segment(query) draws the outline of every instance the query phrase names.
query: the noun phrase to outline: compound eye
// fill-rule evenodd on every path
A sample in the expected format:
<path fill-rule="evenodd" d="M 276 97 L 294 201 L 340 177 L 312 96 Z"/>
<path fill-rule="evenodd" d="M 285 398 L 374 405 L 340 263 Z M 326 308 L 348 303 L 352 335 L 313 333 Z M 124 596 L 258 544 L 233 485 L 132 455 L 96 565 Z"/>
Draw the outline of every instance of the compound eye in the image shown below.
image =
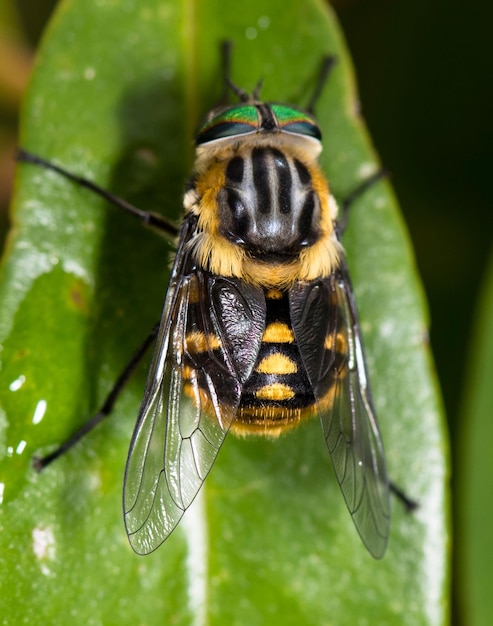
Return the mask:
<path fill-rule="evenodd" d="M 238 105 L 227 109 L 214 116 L 201 127 L 197 135 L 196 144 L 199 145 L 228 137 L 232 137 L 257 132 L 259 128 L 259 122 L 258 113 L 256 107 L 251 105 Z"/>
<path fill-rule="evenodd" d="M 271 108 L 277 119 L 280 129 L 285 132 L 311 137 L 320 141 L 322 137 L 321 131 L 315 119 L 305 112 L 290 106 L 279 104 L 272 104 Z"/>

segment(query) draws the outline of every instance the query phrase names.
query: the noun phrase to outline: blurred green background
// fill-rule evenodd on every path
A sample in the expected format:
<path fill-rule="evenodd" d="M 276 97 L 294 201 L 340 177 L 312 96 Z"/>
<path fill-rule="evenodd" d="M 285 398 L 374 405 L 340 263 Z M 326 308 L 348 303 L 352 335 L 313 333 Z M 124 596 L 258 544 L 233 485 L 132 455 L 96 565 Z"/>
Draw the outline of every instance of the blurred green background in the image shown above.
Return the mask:
<path fill-rule="evenodd" d="M 337 0 L 331 4 L 337 11 L 355 64 L 363 113 L 382 161 L 389 170 L 410 231 L 428 298 L 431 318 L 431 339 L 450 427 L 455 473 L 467 477 L 468 458 L 462 451 L 468 440 L 467 428 L 460 424 L 460 415 L 467 415 L 465 382 L 475 385 L 469 374 L 469 363 L 474 356 L 470 348 L 482 283 L 485 277 L 492 240 L 491 177 L 493 170 L 493 92 L 491 85 L 493 50 L 490 33 L 493 22 L 493 4 L 471 0 L 466 6 L 456 0 L 445 3 L 431 0 Z M 0 0 L 0 246 L 7 230 L 7 209 L 13 171 L 12 154 L 15 146 L 18 111 L 36 43 L 56 1 L 50 0 Z M 471 618 L 467 585 L 462 580 L 456 584 L 454 619 L 458 624 L 485 623 Z M 467 560 L 461 526 L 456 525 L 455 544 L 464 558 L 455 569 L 463 572 L 462 564 Z M 456 517 L 461 502 L 455 499 Z M 491 324 L 483 318 L 483 327 L 487 329 Z M 467 492 L 467 479 L 460 487 Z M 476 335 L 476 343 L 481 347 L 481 337 Z"/>

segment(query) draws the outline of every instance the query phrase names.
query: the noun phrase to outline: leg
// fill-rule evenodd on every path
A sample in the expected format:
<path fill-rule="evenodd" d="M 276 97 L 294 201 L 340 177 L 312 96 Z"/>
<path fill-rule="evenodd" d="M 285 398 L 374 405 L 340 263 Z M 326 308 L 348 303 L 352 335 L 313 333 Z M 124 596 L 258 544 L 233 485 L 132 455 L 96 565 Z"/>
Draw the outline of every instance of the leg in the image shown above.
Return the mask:
<path fill-rule="evenodd" d="M 59 457 L 69 450 L 79 441 L 110 414 L 117 399 L 124 387 L 149 348 L 154 342 L 158 332 L 159 327 L 159 323 L 153 327 L 151 332 L 127 364 L 111 390 L 99 411 L 94 415 L 71 437 L 51 453 L 46 456 L 41 458 L 37 457 L 33 458 L 33 466 L 37 471 L 41 471 Z"/>
<path fill-rule="evenodd" d="M 409 498 L 406 493 L 402 490 L 394 483 L 390 480 L 389 486 L 390 490 L 404 506 L 407 512 L 411 512 L 415 510 L 419 507 L 419 503 Z"/>
<path fill-rule="evenodd" d="M 337 61 L 337 57 L 329 55 L 323 58 L 322 66 L 319 75 L 314 91 L 306 108 L 307 112 L 314 114 L 315 112 L 315 107 L 324 87 L 333 68 Z"/>
<path fill-rule="evenodd" d="M 154 227 L 160 230 L 169 237 L 174 238 L 178 235 L 178 231 L 177 227 L 163 217 L 155 213 L 143 211 L 138 208 L 106 190 L 89 180 L 74 174 L 50 161 L 24 150 L 20 148 L 17 153 L 17 160 L 21 162 L 29 163 L 37 165 L 55 172 L 77 184 L 90 190 L 94 193 L 102 197 L 114 205 L 120 208 L 141 220 L 146 225 Z"/>
<path fill-rule="evenodd" d="M 338 236 L 342 235 L 345 231 L 347 226 L 349 210 L 352 204 L 371 187 L 383 178 L 388 176 L 388 170 L 381 168 L 358 185 L 348 197 L 344 199 L 341 205 L 341 213 L 338 222 Z"/>

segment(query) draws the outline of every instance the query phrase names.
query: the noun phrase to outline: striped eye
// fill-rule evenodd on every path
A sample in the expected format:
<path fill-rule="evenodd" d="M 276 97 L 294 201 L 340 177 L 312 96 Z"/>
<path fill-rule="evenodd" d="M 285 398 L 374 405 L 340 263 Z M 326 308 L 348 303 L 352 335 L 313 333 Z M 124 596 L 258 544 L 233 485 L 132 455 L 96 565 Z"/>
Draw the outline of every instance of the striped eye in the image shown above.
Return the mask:
<path fill-rule="evenodd" d="M 256 132 L 259 127 L 259 118 L 257 108 L 253 105 L 242 105 L 235 106 L 223 111 L 206 122 L 199 130 L 196 140 L 196 144 L 198 145 L 224 138 Z"/>
<path fill-rule="evenodd" d="M 271 108 L 277 120 L 278 124 L 280 130 L 285 132 L 312 137 L 318 140 L 322 138 L 321 130 L 315 120 L 308 114 L 298 109 L 282 104 L 270 104 Z"/>
<path fill-rule="evenodd" d="M 223 139 L 259 132 L 266 133 L 284 132 L 313 138 L 320 141 L 322 136 L 320 129 L 314 118 L 302 111 L 288 105 L 278 104 L 256 103 L 258 104 L 243 104 L 230 107 L 212 116 L 199 130 L 196 140 L 196 145 L 200 145 Z"/>

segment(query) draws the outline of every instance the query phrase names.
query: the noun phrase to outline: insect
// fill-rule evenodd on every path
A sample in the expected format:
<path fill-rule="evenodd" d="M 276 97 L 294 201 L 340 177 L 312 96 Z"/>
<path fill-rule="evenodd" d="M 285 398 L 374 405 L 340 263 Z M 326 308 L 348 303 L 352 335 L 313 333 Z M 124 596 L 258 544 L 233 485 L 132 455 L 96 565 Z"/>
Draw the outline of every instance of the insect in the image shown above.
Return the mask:
<path fill-rule="evenodd" d="M 142 404 L 130 447 L 124 482 L 124 517 L 130 544 L 139 555 L 152 552 L 170 535 L 197 494 L 213 464 L 228 432 L 276 436 L 307 419 L 318 415 L 337 478 L 350 513 L 363 542 L 375 558 L 384 556 L 390 525 L 389 493 L 393 486 L 388 480 L 382 441 L 371 396 L 356 306 L 340 236 L 336 205 L 317 160 L 322 149 L 321 132 L 313 113 L 313 105 L 327 76 L 331 61 L 328 57 L 316 91 L 306 111 L 287 104 L 261 102 L 256 89 L 251 96 L 234 85 L 225 70 L 227 86 L 239 97 L 240 103 L 213 108 L 197 133 L 194 171 L 184 197 L 184 212 L 161 322 L 123 374 L 104 407 L 84 432 L 109 413 L 115 397 L 157 333 L 156 345 Z M 91 183 L 29 153 L 21 152 L 20 159 L 51 168 L 100 194 L 169 234 L 177 230 L 158 216 L 142 212 Z M 53 454 L 39 461 L 42 468 L 81 437 L 80 433 Z"/>

